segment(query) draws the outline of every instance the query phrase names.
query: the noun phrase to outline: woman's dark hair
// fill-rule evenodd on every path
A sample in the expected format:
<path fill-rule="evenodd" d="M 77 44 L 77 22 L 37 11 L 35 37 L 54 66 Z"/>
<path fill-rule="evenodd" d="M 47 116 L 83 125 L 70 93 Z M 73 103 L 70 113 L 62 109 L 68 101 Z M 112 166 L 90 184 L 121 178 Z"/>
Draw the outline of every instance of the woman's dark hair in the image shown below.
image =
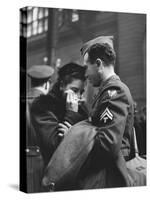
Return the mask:
<path fill-rule="evenodd" d="M 86 73 L 86 68 L 82 66 L 75 63 L 69 63 L 65 65 L 59 69 L 58 74 L 58 82 L 61 82 L 66 85 L 67 84 L 71 83 L 73 81 L 71 80 L 78 79 L 84 81 L 86 80 L 85 71 Z"/>
<path fill-rule="evenodd" d="M 78 79 L 84 81 L 86 80 L 85 71 L 86 73 L 86 67 L 84 67 L 75 63 L 69 63 L 65 65 L 59 69 L 58 73 L 58 77 L 56 82 L 53 87 L 51 91 L 52 93 L 57 94 L 57 96 L 61 98 L 61 96 L 60 85 L 62 84 L 66 85 L 70 83 L 75 79 Z"/>
<path fill-rule="evenodd" d="M 89 60 L 91 64 L 92 62 L 92 64 L 95 63 L 96 59 L 100 58 L 104 63 L 106 66 L 112 64 L 114 65 L 115 63 L 116 55 L 114 50 L 106 43 L 102 44 L 97 43 L 93 45 L 88 49 Z"/>

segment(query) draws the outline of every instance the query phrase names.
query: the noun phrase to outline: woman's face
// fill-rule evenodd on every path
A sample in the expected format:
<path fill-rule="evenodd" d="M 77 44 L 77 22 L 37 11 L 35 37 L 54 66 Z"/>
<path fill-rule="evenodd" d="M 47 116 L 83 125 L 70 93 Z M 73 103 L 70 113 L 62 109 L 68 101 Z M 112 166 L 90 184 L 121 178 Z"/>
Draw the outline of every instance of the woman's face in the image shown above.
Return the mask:
<path fill-rule="evenodd" d="M 63 96 L 65 96 L 65 92 L 68 90 L 72 90 L 78 97 L 79 98 L 81 98 L 82 93 L 83 95 L 85 84 L 85 82 L 79 79 L 73 79 L 71 83 L 69 83 L 66 85 L 64 85 L 62 86 Z"/>

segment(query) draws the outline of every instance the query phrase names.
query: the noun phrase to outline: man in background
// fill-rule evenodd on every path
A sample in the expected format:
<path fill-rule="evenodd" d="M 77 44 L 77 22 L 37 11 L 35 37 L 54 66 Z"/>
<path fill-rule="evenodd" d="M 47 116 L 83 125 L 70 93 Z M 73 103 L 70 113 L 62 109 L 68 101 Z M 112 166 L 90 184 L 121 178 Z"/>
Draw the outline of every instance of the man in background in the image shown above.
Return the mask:
<path fill-rule="evenodd" d="M 41 190 L 41 181 L 43 170 L 43 159 L 40 152 L 40 148 L 38 144 L 36 132 L 32 123 L 32 119 L 31 112 L 32 106 L 37 99 L 41 96 L 43 95 L 47 95 L 49 91 L 51 88 L 51 77 L 52 77 L 54 73 L 54 69 L 52 67 L 45 65 L 36 65 L 34 66 L 33 66 L 27 70 L 27 74 L 31 80 L 31 89 L 28 91 L 26 101 L 26 117 L 27 123 L 26 142 L 26 146 L 27 166 L 27 192 L 40 192 Z"/>

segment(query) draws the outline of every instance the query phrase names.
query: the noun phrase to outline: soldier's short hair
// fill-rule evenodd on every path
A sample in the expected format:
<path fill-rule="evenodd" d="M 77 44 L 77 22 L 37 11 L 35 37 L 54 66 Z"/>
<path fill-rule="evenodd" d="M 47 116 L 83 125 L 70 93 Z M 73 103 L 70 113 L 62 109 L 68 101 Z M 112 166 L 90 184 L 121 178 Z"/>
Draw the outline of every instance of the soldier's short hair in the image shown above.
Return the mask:
<path fill-rule="evenodd" d="M 88 58 L 91 64 L 92 62 L 92 64 L 99 58 L 103 61 L 106 66 L 112 64 L 114 65 L 115 63 L 116 58 L 116 54 L 114 50 L 110 47 L 110 45 L 106 43 L 102 44 L 97 43 L 95 44 L 90 47 L 89 48 L 87 52 L 89 57 Z"/>

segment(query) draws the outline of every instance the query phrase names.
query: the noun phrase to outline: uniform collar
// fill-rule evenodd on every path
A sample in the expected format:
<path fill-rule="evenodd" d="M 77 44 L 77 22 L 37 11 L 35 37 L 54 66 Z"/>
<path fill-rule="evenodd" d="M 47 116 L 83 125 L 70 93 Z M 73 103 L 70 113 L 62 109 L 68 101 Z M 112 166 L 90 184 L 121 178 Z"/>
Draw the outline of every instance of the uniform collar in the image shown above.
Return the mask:
<path fill-rule="evenodd" d="M 96 95 L 95 96 L 93 103 L 93 107 L 95 103 L 99 97 L 99 94 L 100 96 L 102 89 L 106 86 L 104 85 L 108 85 L 106 84 L 113 80 L 120 80 L 119 76 L 117 76 L 116 74 L 109 77 L 109 78 L 102 82 Z"/>
<path fill-rule="evenodd" d="M 102 82 L 99 88 L 100 91 L 109 81 L 116 80 L 120 80 L 119 76 L 115 74 L 115 75 L 110 76 L 109 78 L 103 81 Z"/>

